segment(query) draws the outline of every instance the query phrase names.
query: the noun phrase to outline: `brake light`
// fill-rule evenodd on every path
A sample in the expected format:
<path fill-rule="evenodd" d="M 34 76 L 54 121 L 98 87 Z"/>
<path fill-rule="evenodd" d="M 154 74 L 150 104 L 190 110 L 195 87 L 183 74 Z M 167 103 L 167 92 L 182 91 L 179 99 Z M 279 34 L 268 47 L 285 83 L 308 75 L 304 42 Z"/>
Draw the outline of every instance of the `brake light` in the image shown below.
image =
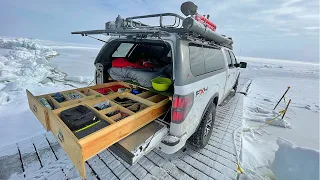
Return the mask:
<path fill-rule="evenodd" d="M 184 95 L 174 95 L 173 98 L 172 116 L 172 122 L 176 123 L 180 123 L 185 119 L 189 112 L 193 104 L 194 93 L 190 93 L 192 94 Z"/>

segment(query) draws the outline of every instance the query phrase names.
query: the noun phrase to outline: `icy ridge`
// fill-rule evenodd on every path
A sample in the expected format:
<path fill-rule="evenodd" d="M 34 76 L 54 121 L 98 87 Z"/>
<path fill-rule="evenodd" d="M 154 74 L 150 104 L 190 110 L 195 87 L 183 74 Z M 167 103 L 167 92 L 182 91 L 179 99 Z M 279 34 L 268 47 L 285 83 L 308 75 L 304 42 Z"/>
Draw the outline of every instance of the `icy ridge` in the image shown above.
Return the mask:
<path fill-rule="evenodd" d="M 0 48 L 10 49 L 19 50 L 33 50 L 33 53 L 40 56 L 45 56 L 43 57 L 47 58 L 58 55 L 58 53 L 51 48 L 43 45 L 38 42 L 39 41 L 34 39 L 20 38 L 0 38 Z"/>
<path fill-rule="evenodd" d="M 52 67 L 49 66 L 47 59 L 58 55 L 58 53 L 51 48 L 40 44 L 35 40 L 23 38 L 0 38 L 0 48 L 4 48 L 9 50 L 8 53 L 3 56 L 0 56 L 0 83 L 1 91 L 4 91 L 0 95 L 0 105 L 4 104 L 10 100 L 9 96 L 12 91 L 23 91 L 27 86 L 31 84 L 40 83 L 44 84 L 48 82 L 53 79 L 59 80 L 63 80 L 66 75 Z"/>

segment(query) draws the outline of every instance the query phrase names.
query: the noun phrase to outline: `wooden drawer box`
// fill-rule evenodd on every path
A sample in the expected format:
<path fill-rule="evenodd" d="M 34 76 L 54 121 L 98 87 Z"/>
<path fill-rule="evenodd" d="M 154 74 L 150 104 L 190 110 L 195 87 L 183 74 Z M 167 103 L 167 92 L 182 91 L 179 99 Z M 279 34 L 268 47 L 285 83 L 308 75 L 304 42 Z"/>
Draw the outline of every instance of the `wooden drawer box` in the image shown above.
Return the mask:
<path fill-rule="evenodd" d="M 59 103 L 52 96 L 52 94 L 47 94 L 38 96 L 34 96 L 27 90 L 28 99 L 30 108 L 43 125 L 47 131 L 51 131 L 67 154 L 75 166 L 79 171 L 83 178 L 85 178 L 85 169 L 84 162 L 95 155 L 143 127 L 165 113 L 169 107 L 169 97 L 160 95 L 146 91 L 136 95 L 132 94 L 129 90 L 125 90 L 122 92 L 115 92 L 105 95 L 100 94 L 94 90 L 105 87 L 112 87 L 116 83 L 110 84 L 109 83 L 100 85 L 60 92 L 65 96 L 66 101 Z M 60 112 L 79 105 L 83 105 L 92 111 L 99 120 L 108 122 L 109 125 L 101 129 L 86 135 L 86 136 L 79 138 L 76 136 L 76 132 L 70 130 L 60 117 Z M 50 110 L 43 105 L 39 100 L 39 98 L 44 98 L 52 102 L 55 108 L 54 110 Z M 101 110 L 97 110 L 94 106 L 97 104 L 106 101 L 111 106 Z M 83 97 L 76 99 L 72 99 L 68 97 L 68 92 L 77 93 Z M 130 88 L 129 85 L 121 83 L 120 85 Z"/>

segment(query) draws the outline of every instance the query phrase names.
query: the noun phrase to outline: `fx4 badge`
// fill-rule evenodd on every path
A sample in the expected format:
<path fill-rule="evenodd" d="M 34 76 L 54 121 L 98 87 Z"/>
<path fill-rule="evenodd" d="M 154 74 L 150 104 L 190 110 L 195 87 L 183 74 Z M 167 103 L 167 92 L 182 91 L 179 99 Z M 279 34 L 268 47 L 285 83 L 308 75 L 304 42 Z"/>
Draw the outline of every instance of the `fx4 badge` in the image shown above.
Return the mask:
<path fill-rule="evenodd" d="M 206 87 L 201 89 L 197 91 L 196 92 L 196 97 L 198 97 L 204 95 L 208 89 L 208 87 Z"/>

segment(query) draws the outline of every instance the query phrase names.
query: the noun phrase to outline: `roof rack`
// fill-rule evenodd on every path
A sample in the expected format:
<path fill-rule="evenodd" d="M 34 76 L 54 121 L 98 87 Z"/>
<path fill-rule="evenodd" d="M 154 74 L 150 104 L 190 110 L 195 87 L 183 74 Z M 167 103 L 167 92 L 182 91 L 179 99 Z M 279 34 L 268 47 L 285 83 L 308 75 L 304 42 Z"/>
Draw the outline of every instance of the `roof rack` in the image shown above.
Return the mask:
<path fill-rule="evenodd" d="M 210 44 L 214 44 L 226 47 L 232 49 L 232 39 L 224 36 L 212 31 L 200 22 L 196 21 L 194 18 L 190 17 L 185 18 L 177 14 L 173 13 L 162 13 L 158 14 L 154 14 L 138 16 L 128 17 L 123 19 L 119 14 L 115 21 L 110 21 L 105 24 L 105 29 L 99 30 L 95 30 L 81 31 L 71 32 L 71 34 L 80 34 L 84 36 L 96 34 L 103 34 L 113 36 L 125 36 L 130 37 L 134 36 L 139 38 L 154 37 L 169 36 L 174 33 L 183 37 L 192 37 L 202 41 L 206 41 Z M 142 19 L 153 18 L 158 16 L 159 20 L 159 24 L 154 26 L 143 23 L 136 20 Z M 163 17 L 174 17 L 174 24 L 164 24 Z"/>
<path fill-rule="evenodd" d="M 177 14 L 173 13 L 161 13 L 159 14 L 154 14 L 138 16 L 129 17 L 124 20 L 127 22 L 132 22 L 133 19 L 142 19 L 155 17 L 159 17 L 159 26 L 151 26 L 144 24 L 141 26 L 135 26 L 136 28 L 140 28 L 149 27 L 147 28 L 156 27 L 154 28 L 158 27 L 165 28 L 163 27 L 177 28 L 182 27 L 182 23 L 185 18 Z M 163 22 L 163 17 L 167 17 L 165 16 L 170 17 L 174 17 L 174 24 L 170 25 L 164 25 Z M 132 23 L 130 24 L 132 25 Z M 134 26 L 130 26 L 132 27 Z"/>

